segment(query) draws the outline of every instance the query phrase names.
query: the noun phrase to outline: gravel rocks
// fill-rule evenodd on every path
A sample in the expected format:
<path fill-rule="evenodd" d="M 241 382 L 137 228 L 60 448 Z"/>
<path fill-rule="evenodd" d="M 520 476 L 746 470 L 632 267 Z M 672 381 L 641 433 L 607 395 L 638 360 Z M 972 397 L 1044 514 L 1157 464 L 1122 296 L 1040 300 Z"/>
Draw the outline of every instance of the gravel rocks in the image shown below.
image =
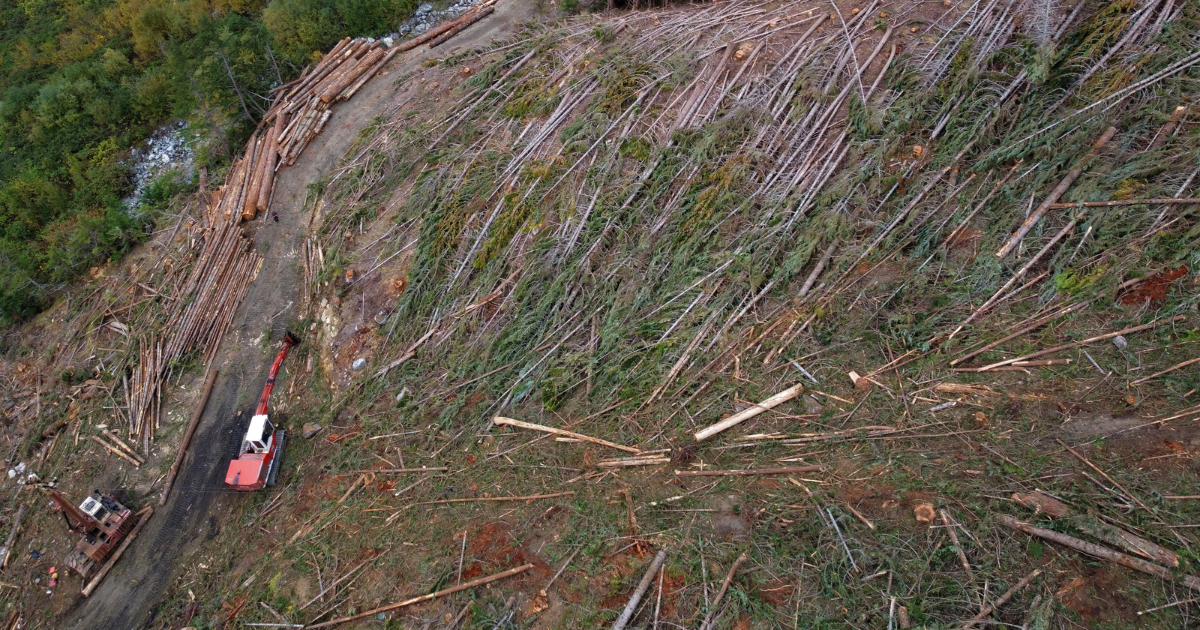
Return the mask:
<path fill-rule="evenodd" d="M 131 172 L 133 187 L 133 193 L 125 200 L 131 211 L 136 212 L 147 187 L 154 179 L 169 171 L 178 171 L 184 179 L 190 179 L 193 173 L 194 153 L 188 136 L 198 137 L 197 134 L 189 134 L 185 122 L 178 122 L 169 124 L 155 131 L 143 146 L 135 148 L 130 153 Z"/>
<path fill-rule="evenodd" d="M 418 35 L 434 27 L 444 21 L 458 17 L 480 2 L 480 0 L 460 0 L 442 10 L 436 10 L 432 4 L 428 3 L 421 4 L 410 18 L 401 24 L 395 32 L 383 37 L 383 41 L 390 47 L 392 43 L 405 37 Z"/>

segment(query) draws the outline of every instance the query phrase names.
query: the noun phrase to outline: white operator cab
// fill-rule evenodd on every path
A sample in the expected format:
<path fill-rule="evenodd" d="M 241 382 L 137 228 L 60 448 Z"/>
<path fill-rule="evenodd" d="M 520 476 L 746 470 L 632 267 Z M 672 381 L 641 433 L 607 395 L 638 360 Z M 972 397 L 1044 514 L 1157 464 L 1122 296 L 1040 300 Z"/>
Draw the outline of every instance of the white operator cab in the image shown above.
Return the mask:
<path fill-rule="evenodd" d="M 98 499 L 89 496 L 80 504 L 79 509 L 99 522 L 103 523 L 109 512 Z"/>
<path fill-rule="evenodd" d="M 259 454 L 267 453 L 271 447 L 274 436 L 274 428 L 266 414 L 260 414 L 252 417 L 242 445 L 242 453 L 251 452 Z"/>

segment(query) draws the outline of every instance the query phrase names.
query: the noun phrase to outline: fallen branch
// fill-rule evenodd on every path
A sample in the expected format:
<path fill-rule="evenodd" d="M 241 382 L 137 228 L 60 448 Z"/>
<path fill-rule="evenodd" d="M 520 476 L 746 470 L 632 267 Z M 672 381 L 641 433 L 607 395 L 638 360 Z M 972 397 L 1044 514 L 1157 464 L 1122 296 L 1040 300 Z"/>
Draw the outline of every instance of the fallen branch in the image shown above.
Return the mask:
<path fill-rule="evenodd" d="M 1178 581 L 1191 590 L 1200 591 L 1200 578 L 1189 575 L 1182 575 L 1177 578 L 1170 569 L 1099 545 L 1087 542 L 1071 536 L 1025 523 L 1009 515 L 1000 515 L 999 519 L 1002 524 L 1035 537 L 1054 542 L 1088 555 L 1120 564 L 1129 568 L 1140 571 L 1167 581 Z"/>
<path fill-rule="evenodd" d="M 626 458 L 600 461 L 595 465 L 600 468 L 614 468 L 638 466 L 660 465 L 670 463 L 671 459 L 668 457 L 664 457 L 654 456 L 656 457 Z"/>
<path fill-rule="evenodd" d="M 1189 205 L 1200 204 L 1200 198 L 1156 198 L 1150 199 L 1117 200 L 1097 202 L 1061 203 L 1056 203 L 1050 204 L 1049 208 L 1062 209 L 1080 207 L 1109 207 L 1139 205 Z"/>
<path fill-rule="evenodd" d="M 790 388 L 774 395 L 765 400 L 700 431 L 695 434 L 695 440 L 700 441 L 726 430 L 796 397 L 802 394 L 804 390 L 802 385 L 798 384 Z"/>
<path fill-rule="evenodd" d="M 0 558 L 0 569 L 4 568 L 10 555 L 12 545 L 19 530 L 20 522 L 27 506 L 23 504 L 19 506 L 16 516 L 13 521 L 13 526 L 9 536 L 4 546 L 3 558 Z"/>
<path fill-rule="evenodd" d="M 500 416 L 496 416 L 492 421 L 498 426 L 511 426 L 563 436 L 601 445 L 636 454 L 642 453 L 639 449 L 625 446 L 566 430 L 517 420 Z"/>
<path fill-rule="evenodd" d="M 364 469 L 349 471 L 353 473 L 406 473 L 429 472 L 442 472 L 450 470 L 446 467 L 430 467 L 428 468 L 396 468 L 374 469 Z"/>
<path fill-rule="evenodd" d="M 665 561 L 666 551 L 661 549 L 655 556 L 646 572 L 627 603 L 623 611 L 614 624 L 613 630 L 623 630 L 632 618 L 642 598 Z"/>
<path fill-rule="evenodd" d="M 1096 472 L 1102 476 L 1149 514 L 1160 523 L 1166 525 L 1159 516 L 1132 493 L 1110 477 L 1110 476 L 1071 447 L 1066 444 L 1060 439 L 1055 440 L 1074 456 Z"/>
<path fill-rule="evenodd" d="M 302 611 L 322 597 L 328 592 L 372 561 L 379 556 L 372 556 L 358 565 L 330 584 L 323 589 L 314 597 L 298 609 L 297 612 Z"/>
<path fill-rule="evenodd" d="M 1049 360 L 1018 361 L 1006 366 L 986 368 L 955 368 L 951 371 L 958 373 L 970 373 L 990 371 L 1019 371 L 1031 367 L 1046 367 L 1060 365 L 1069 365 L 1074 361 L 1071 359 L 1053 359 Z"/>
<path fill-rule="evenodd" d="M 1200 356 L 1192 359 L 1185 361 L 1166 369 L 1151 375 L 1131 382 L 1132 385 L 1136 385 L 1156 378 L 1163 375 L 1196 363 L 1200 363 Z"/>
<path fill-rule="evenodd" d="M 1091 301 L 1085 301 L 1068 306 L 1057 312 L 1041 319 L 1025 327 L 983 347 L 951 361 L 949 365 L 952 367 L 967 360 L 994 348 L 1008 341 L 1023 335 L 1049 323 L 1058 318 L 1085 307 L 1089 305 Z"/>
<path fill-rule="evenodd" d="M 955 530 L 957 523 L 953 522 L 945 509 L 941 509 L 939 514 L 953 545 L 954 545 L 961 563 L 969 579 L 974 579 L 973 573 L 971 567 L 956 533 Z"/>
<path fill-rule="evenodd" d="M 488 497 L 462 498 L 438 500 L 414 503 L 414 505 L 427 505 L 470 502 L 492 502 L 515 501 L 528 501 L 573 495 L 576 491 L 565 491 L 556 493 L 522 496 Z"/>
<path fill-rule="evenodd" d="M 377 378 L 384 376 L 391 370 L 407 361 L 415 356 L 416 349 L 437 332 L 438 328 L 434 326 L 424 335 L 411 345 L 407 351 L 398 358 L 382 368 L 375 373 L 374 377 Z"/>
<path fill-rule="evenodd" d="M 1186 319 L 1185 315 L 1178 315 L 1167 319 L 1162 319 L 1146 324 L 1125 329 L 1054 347 L 1022 356 L 988 365 L 977 369 L 977 371 L 986 371 L 993 368 L 1003 366 L 1072 348 L 1112 338 L 1154 328 L 1161 324 L 1170 323 Z"/>
<path fill-rule="evenodd" d="M 528 563 L 521 566 L 498 573 L 487 577 L 481 578 L 459 585 L 385 606 L 347 617 L 341 618 L 308 627 L 313 630 L 333 626 L 385 612 L 435 599 L 447 595 L 466 590 L 525 572 L 532 568 L 533 564 Z"/>
<path fill-rule="evenodd" d="M 729 571 L 705 618 L 700 626 L 700 630 L 710 630 L 717 612 L 720 604 L 730 585 L 738 568 L 748 559 L 747 555 L 743 552 L 734 562 Z"/>
<path fill-rule="evenodd" d="M 1038 207 L 1015 232 L 1009 237 L 1001 248 L 996 254 L 997 258 L 1003 258 L 1014 250 L 1033 227 L 1043 218 L 1050 208 L 1070 187 L 1081 174 L 1086 166 L 1115 135 L 1117 130 L 1110 125 L 1092 146 L 1092 150 L 1081 159 L 1080 163 L 1065 176 Z"/>
<path fill-rule="evenodd" d="M 1016 584 L 1003 594 L 993 603 L 985 607 L 974 617 L 966 624 L 965 628 L 971 628 L 975 627 L 976 623 L 984 619 L 997 609 L 1006 603 L 1018 592 L 1027 586 L 1043 572 L 1042 569 L 1036 569 Z"/>
<path fill-rule="evenodd" d="M 819 465 L 809 465 L 807 466 L 769 468 L 759 469 L 737 470 L 710 470 L 688 471 L 676 470 L 674 474 L 678 477 L 719 476 L 739 476 L 772 475 L 800 473 L 814 472 L 824 470 L 824 467 Z"/>

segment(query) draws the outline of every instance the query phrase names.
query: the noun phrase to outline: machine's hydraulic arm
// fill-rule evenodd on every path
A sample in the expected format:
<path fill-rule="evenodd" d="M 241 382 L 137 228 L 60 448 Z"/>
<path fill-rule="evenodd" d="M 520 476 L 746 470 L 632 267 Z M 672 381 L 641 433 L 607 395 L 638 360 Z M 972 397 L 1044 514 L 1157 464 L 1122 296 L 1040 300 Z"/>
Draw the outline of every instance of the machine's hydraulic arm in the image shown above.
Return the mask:
<path fill-rule="evenodd" d="M 282 348 L 275 359 L 270 369 L 267 380 L 256 409 L 255 415 L 264 415 L 268 414 L 268 401 L 279 370 L 290 349 L 300 343 L 299 338 L 289 331 L 285 335 Z"/>

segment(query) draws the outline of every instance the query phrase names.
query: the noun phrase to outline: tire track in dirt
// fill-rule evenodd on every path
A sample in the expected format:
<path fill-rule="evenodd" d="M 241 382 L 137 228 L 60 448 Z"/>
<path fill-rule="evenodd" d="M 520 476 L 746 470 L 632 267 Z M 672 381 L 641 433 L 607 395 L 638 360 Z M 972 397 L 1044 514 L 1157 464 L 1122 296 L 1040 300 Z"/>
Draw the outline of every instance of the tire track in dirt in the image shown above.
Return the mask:
<path fill-rule="evenodd" d="M 279 212 L 279 223 L 261 218 L 247 225 L 264 263 L 224 340 L 215 367 L 221 370 L 196 435 L 167 505 L 156 513 L 119 563 L 91 597 L 77 601 L 60 627 L 76 630 L 111 630 L 154 627 L 177 612 L 161 608 L 180 561 L 223 533 L 222 520 L 238 502 L 252 499 L 223 486 L 223 468 L 228 456 L 228 447 L 240 427 L 238 413 L 255 404 L 284 331 L 284 322 L 297 311 L 303 277 L 301 252 L 309 220 L 304 204 L 308 185 L 328 176 L 366 126 L 387 110 L 397 90 L 395 78 L 417 69 L 422 61 L 475 47 L 510 33 L 516 24 L 532 15 L 529 5 L 515 0 L 501 0 L 495 14 L 465 31 L 434 52 L 422 47 L 398 57 L 350 101 L 335 107 L 324 132 L 311 142 L 295 165 L 279 172 L 272 209 Z M 284 375 L 290 377 L 297 364 L 284 364 Z M 263 333 L 270 334 L 270 343 L 261 343 Z M 143 498 L 147 502 L 156 500 L 156 495 Z"/>

